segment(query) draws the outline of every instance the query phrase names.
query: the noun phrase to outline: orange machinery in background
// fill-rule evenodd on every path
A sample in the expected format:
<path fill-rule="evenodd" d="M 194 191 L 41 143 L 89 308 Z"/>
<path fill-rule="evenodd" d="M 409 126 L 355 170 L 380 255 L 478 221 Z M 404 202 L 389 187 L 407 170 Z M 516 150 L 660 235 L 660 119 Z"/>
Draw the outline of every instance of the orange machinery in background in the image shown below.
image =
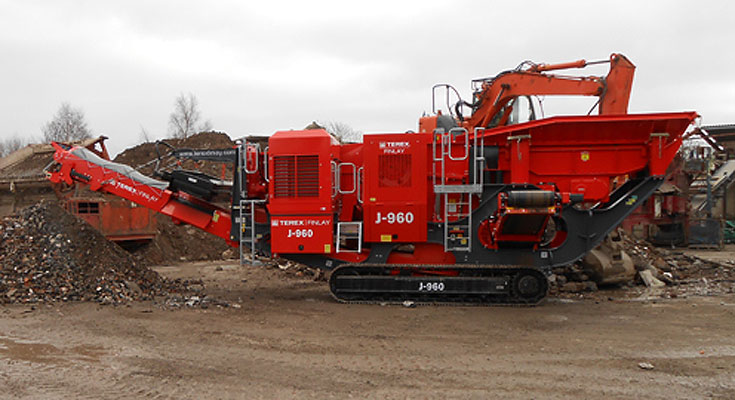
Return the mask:
<path fill-rule="evenodd" d="M 157 233 L 156 222 L 153 211 L 126 200 L 110 196 L 102 197 L 71 197 L 65 202 L 64 207 L 68 212 L 82 219 L 99 231 L 108 239 L 122 245 L 151 241 Z"/>

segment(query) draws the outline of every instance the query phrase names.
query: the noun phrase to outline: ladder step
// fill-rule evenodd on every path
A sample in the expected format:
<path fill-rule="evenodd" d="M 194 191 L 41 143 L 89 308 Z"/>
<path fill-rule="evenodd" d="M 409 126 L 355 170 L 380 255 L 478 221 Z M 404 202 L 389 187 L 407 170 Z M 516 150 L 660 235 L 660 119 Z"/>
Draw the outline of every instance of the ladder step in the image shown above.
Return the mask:
<path fill-rule="evenodd" d="M 480 193 L 482 192 L 482 184 L 455 184 L 457 185 L 449 184 L 435 184 L 434 187 L 434 193 Z"/>

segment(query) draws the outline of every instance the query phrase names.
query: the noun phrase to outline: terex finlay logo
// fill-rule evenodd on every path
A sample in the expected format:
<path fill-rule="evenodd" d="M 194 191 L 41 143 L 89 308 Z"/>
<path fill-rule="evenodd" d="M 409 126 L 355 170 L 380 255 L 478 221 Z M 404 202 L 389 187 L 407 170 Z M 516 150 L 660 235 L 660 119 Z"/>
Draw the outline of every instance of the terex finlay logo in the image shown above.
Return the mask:
<path fill-rule="evenodd" d="M 379 147 L 384 154 L 402 154 L 406 152 L 406 150 L 410 148 L 410 142 L 404 141 L 395 141 L 397 142 L 389 141 L 379 141 Z"/>
<path fill-rule="evenodd" d="M 128 192 L 133 195 L 134 195 L 151 202 L 155 202 L 158 201 L 158 197 L 150 194 L 142 190 L 138 190 L 130 185 L 115 179 L 111 179 L 109 182 L 110 185 L 118 189 L 124 190 Z M 133 199 L 127 198 L 131 200 Z"/>
<path fill-rule="evenodd" d="M 271 226 L 276 227 L 300 227 L 304 226 L 308 227 L 319 226 L 325 226 L 330 224 L 330 218 L 325 218 L 323 219 L 271 219 Z"/>

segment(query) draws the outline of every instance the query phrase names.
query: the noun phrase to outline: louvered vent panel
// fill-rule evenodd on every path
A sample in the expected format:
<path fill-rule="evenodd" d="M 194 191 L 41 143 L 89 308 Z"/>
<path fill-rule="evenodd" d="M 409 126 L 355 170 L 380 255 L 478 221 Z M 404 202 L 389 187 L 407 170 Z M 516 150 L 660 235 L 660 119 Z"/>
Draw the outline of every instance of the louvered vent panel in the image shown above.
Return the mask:
<path fill-rule="evenodd" d="M 410 187 L 412 184 L 411 175 L 411 154 L 379 155 L 379 187 Z"/>
<path fill-rule="evenodd" d="M 297 197 L 318 197 L 319 193 L 319 169 L 318 156 L 314 155 L 302 155 L 297 157 Z"/>
<path fill-rule="evenodd" d="M 290 197 L 318 197 L 319 193 L 319 164 L 317 155 L 300 155 L 298 156 L 274 156 L 274 195 L 277 198 Z"/>
<path fill-rule="evenodd" d="M 295 187 L 295 176 L 294 172 L 295 168 L 295 156 L 274 156 L 274 195 L 276 198 L 287 197 L 294 197 L 296 192 Z"/>

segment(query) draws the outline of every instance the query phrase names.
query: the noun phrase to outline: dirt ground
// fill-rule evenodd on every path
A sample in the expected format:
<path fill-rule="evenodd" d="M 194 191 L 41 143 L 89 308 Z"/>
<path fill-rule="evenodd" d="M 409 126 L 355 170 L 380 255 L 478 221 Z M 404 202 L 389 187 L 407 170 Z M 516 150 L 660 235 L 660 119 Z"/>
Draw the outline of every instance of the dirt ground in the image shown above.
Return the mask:
<path fill-rule="evenodd" d="M 650 399 L 735 398 L 735 295 L 651 300 L 652 296 L 625 298 L 614 295 L 596 300 L 549 299 L 536 308 L 418 307 L 338 304 L 330 298 L 326 283 L 262 267 L 240 266 L 232 262 L 207 262 L 158 267 L 157 271 L 170 278 L 203 279 L 209 294 L 230 303 L 231 307 L 173 308 L 162 303 L 134 302 L 127 306 L 103 306 L 87 302 L 0 306 L 0 398 L 169 398 L 173 399 L 230 398 L 375 398 L 478 398 L 643 398 Z M 700 256 L 733 257 L 716 253 L 698 252 Z M 654 369 L 642 369 L 638 363 L 650 363 Z"/>

